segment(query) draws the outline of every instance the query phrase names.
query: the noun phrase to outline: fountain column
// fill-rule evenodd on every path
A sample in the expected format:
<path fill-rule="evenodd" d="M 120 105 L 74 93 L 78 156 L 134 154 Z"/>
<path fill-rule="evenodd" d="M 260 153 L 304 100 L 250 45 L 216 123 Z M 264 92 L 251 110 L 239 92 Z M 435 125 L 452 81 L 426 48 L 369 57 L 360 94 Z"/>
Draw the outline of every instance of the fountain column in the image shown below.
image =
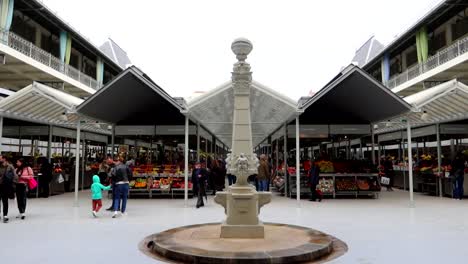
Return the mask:
<path fill-rule="evenodd" d="M 250 70 L 250 64 L 245 61 L 253 46 L 249 40 L 241 38 L 235 40 L 232 44 L 231 48 L 238 60 L 234 65 L 232 76 L 232 88 L 234 92 L 234 103 L 232 145 L 232 151 L 226 160 L 228 172 L 237 177 L 237 183 L 231 186 L 224 192 L 218 192 L 215 198 L 215 202 L 223 206 L 227 217 L 221 227 L 221 238 L 264 238 L 264 227 L 258 216 L 261 207 L 271 201 L 271 192 L 257 192 L 254 186 L 248 184 L 247 179 L 250 175 L 257 173 L 258 161 L 256 154 L 253 153 L 251 123 L 250 112 L 250 90 L 252 79 L 252 74 Z"/>

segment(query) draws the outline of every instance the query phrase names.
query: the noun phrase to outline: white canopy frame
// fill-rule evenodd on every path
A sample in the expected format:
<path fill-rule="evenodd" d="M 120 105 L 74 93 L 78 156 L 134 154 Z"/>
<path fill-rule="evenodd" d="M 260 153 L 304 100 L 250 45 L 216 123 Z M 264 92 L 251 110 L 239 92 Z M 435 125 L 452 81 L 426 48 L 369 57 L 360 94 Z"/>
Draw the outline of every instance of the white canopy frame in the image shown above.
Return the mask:
<path fill-rule="evenodd" d="M 75 178 L 75 194 L 74 205 L 78 206 L 79 169 L 80 165 L 79 161 L 80 153 L 81 129 L 106 135 L 111 135 L 109 128 L 109 124 L 77 114 L 75 110 L 77 106 L 84 100 L 37 82 L 34 82 L 28 86 L 0 101 L 0 124 L 3 124 L 4 117 L 26 121 L 36 123 L 46 124 L 50 126 L 58 126 L 70 128 L 77 130 L 76 141 Z M 50 148 L 51 142 L 51 136 L 49 136 L 48 148 Z M 2 136 L 0 128 L 0 140 Z"/>
<path fill-rule="evenodd" d="M 252 81 L 251 90 L 251 105 L 252 129 L 253 145 L 258 145 L 265 137 L 287 121 L 292 119 L 296 116 L 297 108 L 297 103 L 289 98 L 256 81 Z M 200 96 L 187 103 L 188 113 L 201 123 L 221 141 L 230 148 L 232 137 L 233 97 L 232 82 L 227 82 L 208 92 L 202 96 Z"/>

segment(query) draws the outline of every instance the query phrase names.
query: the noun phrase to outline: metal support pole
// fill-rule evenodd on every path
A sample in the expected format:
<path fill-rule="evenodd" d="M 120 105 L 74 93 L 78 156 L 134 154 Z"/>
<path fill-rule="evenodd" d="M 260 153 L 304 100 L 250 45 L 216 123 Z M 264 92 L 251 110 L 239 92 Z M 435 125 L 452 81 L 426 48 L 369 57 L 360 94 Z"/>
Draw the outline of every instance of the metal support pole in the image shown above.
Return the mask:
<path fill-rule="evenodd" d="M 278 168 L 279 164 L 279 137 L 276 141 L 275 147 L 276 153 L 275 151 L 276 164 L 274 170 L 276 172 Z"/>
<path fill-rule="evenodd" d="M 0 116 L 0 154 L 1 152 L 2 145 L 3 133 L 3 116 Z"/>
<path fill-rule="evenodd" d="M 184 186 L 184 197 L 185 205 L 187 208 L 188 204 L 188 165 L 189 145 L 189 118 L 190 117 L 186 116 L 185 121 L 185 144 L 184 163 L 184 181 L 185 185 Z"/>
<path fill-rule="evenodd" d="M 289 195 L 289 177 L 287 177 L 287 161 L 288 157 L 287 142 L 287 124 L 285 124 L 284 127 L 284 134 L 283 151 L 284 169 L 285 175 L 284 173 L 285 181 L 285 196 L 288 197 Z"/>
<path fill-rule="evenodd" d="M 372 149 L 371 157 L 373 164 L 376 165 L 375 150 L 375 141 L 374 128 L 372 124 L 371 126 L 371 140 L 372 146 L 371 151 Z"/>
<path fill-rule="evenodd" d="M 300 137 L 299 128 L 300 130 L 299 123 L 299 117 L 296 117 L 296 192 L 297 202 L 297 206 L 300 207 Z"/>
<path fill-rule="evenodd" d="M 380 165 L 381 155 L 382 155 L 381 150 L 382 146 L 381 146 L 379 141 L 377 141 L 378 155 L 377 160 L 377 164 Z"/>
<path fill-rule="evenodd" d="M 197 139 L 197 162 L 200 162 L 200 125 L 201 124 L 197 123 L 197 129 L 196 133 Z"/>
<path fill-rule="evenodd" d="M 86 150 L 86 142 L 84 138 L 83 137 L 82 144 L 82 170 L 81 185 L 81 189 L 83 192 L 84 188 L 84 184 L 85 172 L 85 168 Z"/>
<path fill-rule="evenodd" d="M 451 160 L 454 160 L 455 156 L 455 143 L 453 137 L 450 141 L 450 149 L 451 157 L 450 155 Z"/>
<path fill-rule="evenodd" d="M 113 125 L 112 128 L 111 143 L 111 155 L 112 159 L 114 158 L 115 146 L 115 125 Z"/>
<path fill-rule="evenodd" d="M 438 181 L 439 187 L 439 196 L 442 197 L 443 197 L 442 183 L 442 178 L 443 176 L 441 172 L 442 158 L 441 144 L 440 135 L 440 124 L 436 124 L 436 129 L 437 147 L 437 153 L 438 171 L 439 177 Z"/>
<path fill-rule="evenodd" d="M 363 150 L 362 143 L 362 139 L 361 137 L 359 144 L 359 159 L 364 159 Z"/>
<path fill-rule="evenodd" d="M 208 168 L 208 140 L 209 139 L 205 138 L 205 155 L 206 153 L 205 164 L 206 168 Z"/>
<path fill-rule="evenodd" d="M 51 163 L 52 151 L 52 130 L 53 128 L 50 124 L 49 129 L 49 136 L 48 141 L 47 154 L 47 158 L 49 162 L 50 163 Z"/>
<path fill-rule="evenodd" d="M 412 151 L 412 147 L 411 128 L 410 122 L 408 119 L 407 124 L 407 132 L 408 152 L 408 163 L 409 179 L 409 183 L 410 203 L 410 207 L 413 208 L 415 207 L 414 197 L 413 190 L 413 164 Z"/>
<path fill-rule="evenodd" d="M 79 178 L 79 166 L 80 166 L 79 162 L 80 144 L 81 124 L 80 119 L 78 119 L 77 124 L 77 132 L 76 145 L 76 149 L 75 154 L 76 152 L 75 163 L 75 189 L 74 206 L 77 207 L 79 206 L 78 202 L 78 198 Z"/>

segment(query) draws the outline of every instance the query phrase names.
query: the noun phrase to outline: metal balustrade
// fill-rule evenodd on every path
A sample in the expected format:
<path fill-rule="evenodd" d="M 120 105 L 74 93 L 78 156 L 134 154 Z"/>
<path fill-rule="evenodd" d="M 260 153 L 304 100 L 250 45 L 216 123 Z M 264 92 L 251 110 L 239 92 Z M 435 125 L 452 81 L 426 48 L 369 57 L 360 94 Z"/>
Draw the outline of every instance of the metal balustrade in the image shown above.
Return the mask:
<path fill-rule="evenodd" d="M 34 45 L 34 44 L 30 42 L 10 31 L 6 31 L 0 28 L 0 41 L 4 44 L 17 51 L 33 59 L 38 62 L 64 74 L 73 79 L 85 85 L 97 90 L 102 87 L 95 79 L 83 73 L 77 69 L 71 66 L 66 64 L 51 54 Z"/>
<path fill-rule="evenodd" d="M 462 55 L 468 51 L 468 37 L 466 37 L 457 41 L 451 45 L 439 51 L 433 56 L 429 57 L 426 62 L 415 65 L 409 68 L 402 73 L 395 76 L 386 82 L 384 83 L 388 88 L 392 89 L 429 71 Z"/>

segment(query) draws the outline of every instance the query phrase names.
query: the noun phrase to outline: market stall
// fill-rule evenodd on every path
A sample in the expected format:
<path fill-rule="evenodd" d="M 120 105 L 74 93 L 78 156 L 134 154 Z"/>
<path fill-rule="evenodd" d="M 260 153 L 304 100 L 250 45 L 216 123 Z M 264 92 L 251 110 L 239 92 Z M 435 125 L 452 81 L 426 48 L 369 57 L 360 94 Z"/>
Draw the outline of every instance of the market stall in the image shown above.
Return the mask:
<path fill-rule="evenodd" d="M 401 133 L 402 142 L 416 140 L 410 149 L 415 151 L 415 155 L 406 156 L 409 161 L 416 159 L 414 166 L 406 165 L 404 161 L 396 163 L 396 169 L 409 174 L 414 173 L 416 182 L 414 190 L 432 193 L 437 192 L 440 196 L 444 195 L 452 196 L 452 182 L 449 165 L 458 151 L 463 151 L 463 141 L 467 136 L 466 127 L 468 116 L 468 106 L 466 102 L 468 98 L 468 86 L 454 79 L 405 98 L 405 100 L 413 106 L 414 111 L 405 115 L 396 116 L 380 123 L 375 132 L 396 138 Z M 409 125 L 411 129 L 407 129 L 408 133 L 400 131 Z M 407 134 L 411 135 L 409 140 Z"/>
<path fill-rule="evenodd" d="M 130 198 L 138 194 L 149 197 L 170 188 L 171 196 L 177 193 L 183 193 L 186 203 L 191 192 L 189 159 L 194 156 L 190 149 L 198 151 L 196 157 L 200 158 L 200 128 L 194 131 L 193 127 L 197 127 L 197 121 L 192 114 L 188 115 L 185 100 L 171 97 L 138 68 L 133 66 L 126 69 L 113 80 L 77 107 L 77 111 L 83 116 L 89 116 L 113 125 L 111 155 L 123 154 L 130 158 L 137 158 L 138 154 L 151 152 L 159 157 L 165 157 L 166 151 L 170 154 L 170 165 L 165 162 L 159 163 L 150 156 L 150 165 L 146 156 L 146 162 L 133 167 L 136 173 L 135 180 L 132 184 Z M 205 149 L 206 152 L 213 153 L 215 143 L 214 136 L 206 137 L 207 141 Z M 134 142 L 127 145 L 125 140 L 131 140 Z M 159 145 L 156 150 L 153 145 Z M 116 144 L 120 145 L 117 151 Z M 175 159 L 175 153 L 179 156 Z"/>
<path fill-rule="evenodd" d="M 338 193 L 337 187 L 343 193 L 349 191 L 352 196 L 359 195 L 359 187 L 364 191 L 370 191 L 371 187 L 378 191 L 378 182 L 375 173 L 376 165 L 373 123 L 410 111 L 410 105 L 394 94 L 356 66 L 351 65 L 346 68 L 321 90 L 310 98 L 300 103 L 298 114 L 294 121 L 288 121 L 288 137 L 294 140 L 295 146 L 288 146 L 288 150 L 294 150 L 295 156 L 288 156 L 288 164 L 295 165 L 295 170 L 290 170 L 290 188 L 289 193 L 299 201 L 302 194 L 310 191 L 306 186 L 307 179 L 305 170 L 301 168 L 301 152 L 309 153 L 316 147 L 319 153 L 327 153 L 328 159 L 318 160 L 335 162 L 329 157 L 339 157 L 340 148 L 346 149 L 344 159 L 350 158 L 351 141 L 366 136 L 370 136 L 372 149 L 371 156 L 372 165 L 367 172 L 353 171 L 345 176 L 325 174 L 324 178 L 332 179 L 326 185 L 328 192 L 336 197 Z M 311 129 L 315 139 L 308 143 L 304 128 Z M 300 150 L 307 148 L 307 152 Z M 327 152 L 327 144 L 330 148 Z"/>

